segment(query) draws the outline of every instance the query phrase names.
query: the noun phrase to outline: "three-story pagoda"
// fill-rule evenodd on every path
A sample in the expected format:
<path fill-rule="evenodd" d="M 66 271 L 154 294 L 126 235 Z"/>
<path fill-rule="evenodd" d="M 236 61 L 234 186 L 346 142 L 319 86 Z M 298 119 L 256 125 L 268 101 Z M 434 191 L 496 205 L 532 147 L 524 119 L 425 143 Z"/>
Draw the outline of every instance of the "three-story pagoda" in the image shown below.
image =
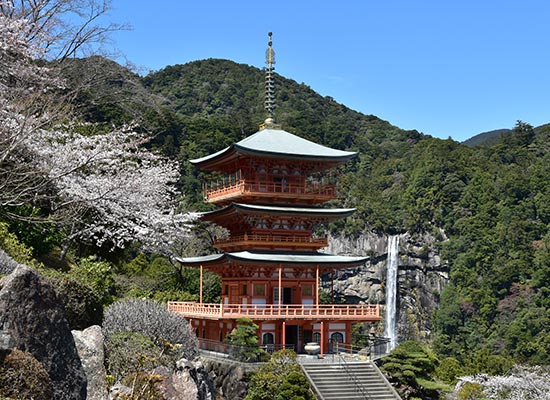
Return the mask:
<path fill-rule="evenodd" d="M 169 307 L 189 319 L 199 338 L 221 342 L 236 326 L 236 320 L 244 317 L 252 319 L 258 326 L 259 344 L 294 348 L 299 353 L 307 342 L 320 343 L 322 354 L 328 350 L 331 342 L 351 344 L 351 324 L 358 322 L 380 321 L 379 305 L 320 304 L 320 276 L 336 270 L 364 265 L 366 258 L 332 255 L 318 251 L 327 245 L 327 238 L 314 235 L 314 228 L 319 224 L 350 216 L 356 209 L 337 209 L 319 208 L 320 204 L 336 198 L 336 187 L 333 181 L 326 179 L 330 171 L 354 157 L 357 153 L 332 149 L 299 137 L 283 130 L 272 119 L 273 96 L 272 91 L 273 53 L 270 40 L 267 54 L 266 85 L 266 108 L 269 116 L 258 132 L 218 152 L 190 162 L 200 169 L 224 175 L 223 183 L 205 187 L 205 201 L 221 206 L 216 210 L 202 215 L 202 220 L 217 224 L 227 229 L 229 237 L 215 240 L 214 245 L 221 253 L 203 257 L 177 259 L 183 266 L 201 268 L 201 290 L 199 302 L 170 302 Z M 219 305 L 202 302 L 202 270 L 212 271 L 221 277 L 222 301 Z"/>

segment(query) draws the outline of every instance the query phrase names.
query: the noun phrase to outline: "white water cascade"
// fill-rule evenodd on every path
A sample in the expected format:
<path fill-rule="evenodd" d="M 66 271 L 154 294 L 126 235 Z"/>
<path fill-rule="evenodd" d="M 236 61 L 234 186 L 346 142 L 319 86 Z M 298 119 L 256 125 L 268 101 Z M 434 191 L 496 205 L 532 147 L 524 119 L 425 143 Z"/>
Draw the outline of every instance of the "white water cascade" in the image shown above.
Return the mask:
<path fill-rule="evenodd" d="M 397 309 L 397 291 L 399 248 L 399 235 L 388 237 L 387 267 L 386 284 L 386 308 L 385 323 L 384 336 L 390 340 L 388 347 L 388 352 L 394 349 L 397 344 L 396 319 Z"/>

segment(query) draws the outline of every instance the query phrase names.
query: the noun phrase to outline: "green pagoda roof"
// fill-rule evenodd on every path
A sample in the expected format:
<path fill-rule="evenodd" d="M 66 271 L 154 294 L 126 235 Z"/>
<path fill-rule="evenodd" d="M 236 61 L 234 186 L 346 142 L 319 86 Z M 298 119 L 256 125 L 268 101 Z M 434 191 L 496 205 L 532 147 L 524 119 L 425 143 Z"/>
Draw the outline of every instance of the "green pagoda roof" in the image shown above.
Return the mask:
<path fill-rule="evenodd" d="M 218 164 L 219 161 L 231 159 L 240 155 L 272 157 L 287 159 L 305 159 L 313 161 L 345 162 L 354 157 L 358 153 L 354 152 L 344 151 L 330 148 L 302 138 L 281 129 L 273 128 L 267 128 L 261 130 L 250 136 L 220 151 L 198 159 L 190 160 L 190 162 L 198 166 L 202 166 L 207 169 L 211 165 Z"/>
<path fill-rule="evenodd" d="M 280 215 L 299 215 L 316 216 L 330 218 L 343 218 L 352 215 L 356 210 L 355 208 L 337 209 L 328 209 L 308 207 L 293 207 L 279 206 L 257 205 L 238 203 L 231 203 L 223 208 L 202 214 L 201 219 L 207 219 L 212 216 L 223 215 L 233 211 L 240 211 L 252 213 L 264 213 Z"/>
<path fill-rule="evenodd" d="M 320 253 L 307 253 L 275 252 L 242 251 L 238 252 L 218 254 L 201 257 L 185 258 L 175 258 L 179 262 L 190 267 L 202 265 L 217 264 L 224 262 L 233 261 L 258 264 L 271 264 L 302 265 L 337 266 L 341 268 L 345 268 L 362 265 L 370 258 L 366 257 L 348 256 L 343 256 Z"/>

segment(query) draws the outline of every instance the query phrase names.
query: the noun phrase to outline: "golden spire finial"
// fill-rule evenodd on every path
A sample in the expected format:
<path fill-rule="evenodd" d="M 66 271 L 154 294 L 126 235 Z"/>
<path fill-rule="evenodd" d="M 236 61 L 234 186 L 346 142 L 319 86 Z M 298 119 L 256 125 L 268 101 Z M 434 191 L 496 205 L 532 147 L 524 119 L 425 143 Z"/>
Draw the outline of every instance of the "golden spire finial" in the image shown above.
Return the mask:
<path fill-rule="evenodd" d="M 268 47 L 266 51 L 266 55 L 265 84 L 265 99 L 264 106 L 267 113 L 267 118 L 263 126 L 274 125 L 274 118 L 273 120 L 274 112 L 275 101 L 274 90 L 274 75 L 273 75 L 275 60 L 275 52 L 272 47 L 272 32 L 268 32 Z"/>

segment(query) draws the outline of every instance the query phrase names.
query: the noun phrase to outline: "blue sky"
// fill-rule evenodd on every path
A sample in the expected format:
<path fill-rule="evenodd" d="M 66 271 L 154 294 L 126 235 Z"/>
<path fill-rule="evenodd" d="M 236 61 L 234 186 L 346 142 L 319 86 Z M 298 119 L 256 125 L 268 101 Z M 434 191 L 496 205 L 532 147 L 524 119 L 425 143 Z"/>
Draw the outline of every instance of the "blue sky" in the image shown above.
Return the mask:
<path fill-rule="evenodd" d="M 342 0 L 338 1 L 282 0 L 278 1 L 160 0 L 149 2 L 130 0 L 112 0 L 111 20 L 132 25 L 134 30 L 115 33 L 114 43 L 128 60 L 147 71 L 206 58 L 222 58 L 262 68 L 268 32 L 273 31 L 273 44 L 276 54 L 276 73 L 308 85 L 314 90 L 362 113 L 375 115 L 401 128 L 412 129 L 441 138 L 451 137 L 459 141 L 488 130 L 513 127 L 518 119 L 536 126 L 550 122 L 550 1 L 546 0 L 428 0 Z"/>

